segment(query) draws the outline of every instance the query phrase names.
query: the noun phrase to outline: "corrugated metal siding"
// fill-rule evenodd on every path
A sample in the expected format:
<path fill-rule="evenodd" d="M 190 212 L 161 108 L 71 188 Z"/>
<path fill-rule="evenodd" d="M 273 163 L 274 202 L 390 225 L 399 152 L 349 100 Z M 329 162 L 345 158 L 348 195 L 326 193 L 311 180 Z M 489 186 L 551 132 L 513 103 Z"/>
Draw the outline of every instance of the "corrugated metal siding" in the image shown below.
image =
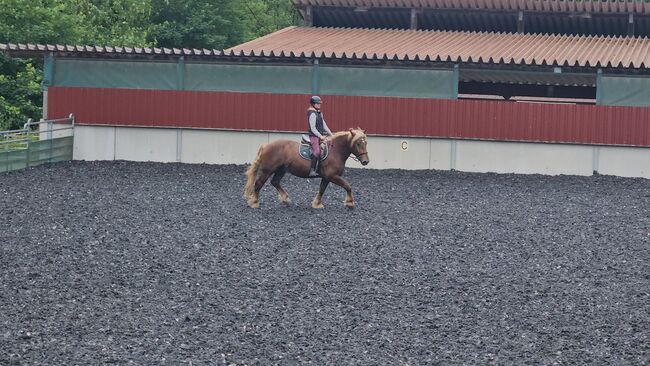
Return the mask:
<path fill-rule="evenodd" d="M 324 96 L 324 115 L 333 131 L 359 126 L 367 130 L 368 134 L 513 141 L 531 141 L 642 146 L 650 146 L 650 108 L 505 102 L 501 101 L 454 100 L 374 97 Z M 290 94 L 236 93 L 212 92 L 132 90 L 128 89 L 92 89 L 52 87 L 48 92 L 49 117 L 56 118 L 75 113 L 78 123 L 141 126 L 206 128 L 303 132 L 306 128 L 306 107 L 307 95 Z"/>
<path fill-rule="evenodd" d="M 206 128 L 293 131 L 304 129 L 308 95 L 289 94 L 238 93 L 155 90 L 51 87 L 48 91 L 48 116 L 67 115 L 65 111 L 74 109 L 77 123 L 84 124 L 96 124 L 138 126 Z"/>

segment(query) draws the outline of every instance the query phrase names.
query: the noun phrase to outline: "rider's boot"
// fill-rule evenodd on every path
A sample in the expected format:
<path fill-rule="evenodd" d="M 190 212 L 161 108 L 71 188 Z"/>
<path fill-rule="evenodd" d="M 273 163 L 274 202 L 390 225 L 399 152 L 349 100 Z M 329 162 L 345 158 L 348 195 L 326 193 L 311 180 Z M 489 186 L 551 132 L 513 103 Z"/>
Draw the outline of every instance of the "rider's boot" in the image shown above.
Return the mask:
<path fill-rule="evenodd" d="M 312 156 L 311 165 L 309 175 L 314 177 L 319 175 L 318 172 L 318 158 Z"/>

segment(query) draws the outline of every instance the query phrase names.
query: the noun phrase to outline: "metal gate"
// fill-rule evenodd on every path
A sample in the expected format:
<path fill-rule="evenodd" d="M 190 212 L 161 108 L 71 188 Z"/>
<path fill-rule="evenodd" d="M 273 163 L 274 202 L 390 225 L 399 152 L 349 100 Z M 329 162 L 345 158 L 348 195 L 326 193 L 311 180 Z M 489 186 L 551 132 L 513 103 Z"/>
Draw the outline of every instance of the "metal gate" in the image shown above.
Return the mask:
<path fill-rule="evenodd" d="M 5 172 L 22 169 L 48 163 L 72 160 L 73 152 L 74 130 L 75 117 L 71 113 L 68 118 L 36 121 L 29 119 L 21 130 L 0 131 L 0 172 Z"/>

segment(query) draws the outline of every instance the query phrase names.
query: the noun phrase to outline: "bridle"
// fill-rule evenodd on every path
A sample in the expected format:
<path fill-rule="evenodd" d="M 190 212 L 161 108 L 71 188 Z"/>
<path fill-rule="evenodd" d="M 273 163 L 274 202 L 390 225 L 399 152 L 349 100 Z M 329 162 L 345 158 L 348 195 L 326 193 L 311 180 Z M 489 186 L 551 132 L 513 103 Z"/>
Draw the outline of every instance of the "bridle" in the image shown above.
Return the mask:
<path fill-rule="evenodd" d="M 351 152 L 350 157 L 354 160 L 358 162 L 360 162 L 361 156 L 369 154 L 366 151 L 365 153 L 358 155 L 358 156 L 352 153 Z"/>
<path fill-rule="evenodd" d="M 368 155 L 368 153 L 367 151 L 361 154 L 357 155 L 353 153 L 350 154 L 350 157 L 354 160 L 358 162 L 360 162 L 362 156 L 364 155 Z M 362 139 L 365 139 L 365 137 L 362 137 Z"/>

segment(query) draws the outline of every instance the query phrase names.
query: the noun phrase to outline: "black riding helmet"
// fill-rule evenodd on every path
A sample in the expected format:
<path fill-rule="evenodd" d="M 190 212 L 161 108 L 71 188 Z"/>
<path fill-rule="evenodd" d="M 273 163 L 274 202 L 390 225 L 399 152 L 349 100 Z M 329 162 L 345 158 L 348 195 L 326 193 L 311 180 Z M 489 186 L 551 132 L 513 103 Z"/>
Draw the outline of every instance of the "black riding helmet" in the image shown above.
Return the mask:
<path fill-rule="evenodd" d="M 310 104 L 312 105 L 320 103 L 322 103 L 322 101 L 320 97 L 318 96 L 312 96 L 310 99 Z"/>

